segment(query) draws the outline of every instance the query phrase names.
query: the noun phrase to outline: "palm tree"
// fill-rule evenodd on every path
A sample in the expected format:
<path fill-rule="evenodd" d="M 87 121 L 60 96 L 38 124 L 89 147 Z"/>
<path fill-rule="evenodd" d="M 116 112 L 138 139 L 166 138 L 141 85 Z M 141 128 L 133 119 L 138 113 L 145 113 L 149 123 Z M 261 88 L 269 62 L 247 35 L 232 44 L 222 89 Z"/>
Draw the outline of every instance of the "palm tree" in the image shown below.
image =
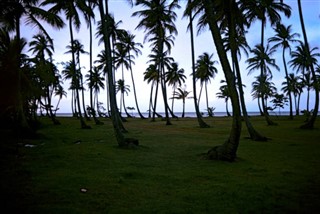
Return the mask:
<path fill-rule="evenodd" d="M 205 87 L 206 97 L 206 101 L 207 111 L 209 111 L 208 97 L 207 86 L 208 82 L 210 82 L 210 79 L 215 77 L 215 75 L 218 71 L 216 67 L 213 65 L 217 63 L 217 61 L 212 61 L 213 54 L 209 55 L 208 53 L 202 53 L 204 54 L 200 55 L 198 60 L 197 61 L 195 69 L 196 69 L 196 74 L 195 72 L 196 79 L 199 79 L 200 81 L 201 86 L 200 91 L 198 102 L 198 106 L 199 105 L 203 84 Z"/>
<path fill-rule="evenodd" d="M 143 47 L 144 46 L 140 43 L 138 43 L 134 41 L 135 37 L 136 36 L 130 33 L 131 32 L 124 31 L 122 35 L 119 39 L 125 46 L 126 51 L 127 53 L 129 65 L 129 69 L 130 69 L 132 83 L 135 101 L 137 110 L 140 117 L 141 118 L 143 119 L 144 117 L 141 113 L 138 104 L 137 94 L 136 91 L 135 84 L 132 67 L 133 60 L 136 58 L 133 56 L 137 56 L 142 53 L 140 49 L 138 49 Z M 130 55 L 132 51 L 134 55 Z M 132 57 L 132 61 L 131 59 Z"/>
<path fill-rule="evenodd" d="M 98 99 L 98 95 L 100 92 L 100 88 L 104 89 L 105 87 L 105 83 L 104 85 L 105 78 L 103 77 L 102 70 L 99 70 L 98 67 L 93 67 L 93 71 L 90 73 L 86 75 L 89 89 L 94 93 L 94 95 L 91 108 L 91 113 L 95 119 L 96 117 L 96 111 L 94 108 L 95 105 L 97 110 L 98 112 L 98 103 L 99 103 Z M 100 121 L 98 120 L 97 119 L 96 124 L 99 125 L 104 124 Z"/>
<path fill-rule="evenodd" d="M 160 81 L 162 89 L 163 94 L 163 98 L 165 110 L 166 120 L 166 124 L 169 125 L 171 124 L 169 117 L 168 110 L 167 96 L 166 92 L 165 75 L 165 66 L 164 59 L 170 52 L 174 37 L 177 33 L 177 31 L 174 22 L 177 16 L 173 10 L 180 7 L 177 0 L 172 1 L 168 4 L 166 0 L 153 0 L 149 1 L 145 0 L 137 0 L 135 5 L 139 5 L 147 9 L 139 11 L 133 13 L 133 16 L 138 16 L 142 18 L 137 27 L 138 29 L 144 28 L 146 33 L 145 37 L 145 41 L 152 42 L 152 50 L 158 58 L 158 62 L 157 65 L 160 76 Z"/>
<path fill-rule="evenodd" d="M 64 12 L 65 15 L 69 23 L 69 30 L 70 34 L 71 48 L 69 48 L 73 51 L 71 52 L 72 58 L 71 64 L 72 69 L 76 69 L 76 61 L 75 56 L 76 54 L 74 46 L 75 45 L 73 31 L 73 26 L 78 30 L 80 29 L 81 23 L 78 11 L 79 10 L 84 14 L 90 14 L 92 17 L 93 11 L 86 5 L 84 0 L 80 0 L 76 1 L 70 0 L 61 1 L 57 0 L 46 0 L 41 4 L 45 6 L 48 5 L 54 5 L 48 11 L 57 14 L 60 12 Z M 76 93 L 77 101 L 78 108 L 81 128 L 89 128 L 91 127 L 87 125 L 83 119 L 80 107 L 80 98 L 78 89 L 75 89 Z M 80 87 L 80 83 L 76 83 L 77 87 Z"/>
<path fill-rule="evenodd" d="M 150 64 L 144 73 L 144 81 L 147 81 L 147 83 L 151 83 L 150 97 L 149 102 L 149 118 L 151 118 L 151 112 L 153 112 L 152 121 L 155 121 L 156 109 L 156 100 L 158 89 L 159 79 L 159 75 L 155 64 Z M 153 90 L 154 86 L 156 86 L 155 97 L 155 103 L 152 102 L 153 94 Z"/>
<path fill-rule="evenodd" d="M 228 105 L 228 101 L 230 97 L 230 93 L 228 87 L 228 86 L 229 85 L 225 84 L 221 86 L 220 87 L 219 89 L 220 91 L 216 93 L 217 97 L 217 98 L 224 99 L 226 104 L 226 110 L 227 116 L 231 116 L 230 112 L 229 114 Z M 226 81 L 225 80 L 221 80 L 220 83 L 226 83 Z"/>
<path fill-rule="evenodd" d="M 252 95 L 254 99 L 261 99 L 262 105 L 265 108 L 264 113 L 266 114 L 268 109 L 267 102 L 268 98 L 272 97 L 275 93 L 276 91 L 276 87 L 275 87 L 273 82 L 271 82 L 271 77 L 269 77 L 265 75 L 261 76 L 256 76 L 256 82 L 255 80 L 252 84 Z M 269 125 L 276 125 L 276 123 L 269 121 L 269 117 L 266 117 L 267 123 Z"/>
<path fill-rule="evenodd" d="M 261 44 L 260 42 L 261 49 L 264 49 L 264 32 L 266 25 L 267 20 L 268 18 L 272 26 L 280 22 L 281 21 L 281 17 L 280 12 L 284 14 L 287 18 L 291 16 L 291 7 L 286 4 L 282 2 L 284 1 L 272 0 L 263 0 L 259 1 L 253 0 L 245 0 L 243 1 L 242 2 L 242 8 L 246 17 L 248 21 L 248 23 L 252 23 L 253 21 L 257 19 L 261 20 Z M 261 67 L 261 75 L 263 75 L 264 71 L 263 72 L 264 67 Z"/>
<path fill-rule="evenodd" d="M 53 65 L 52 60 L 53 51 L 54 51 L 52 40 L 48 40 L 44 34 L 38 34 L 33 36 L 33 40 L 29 43 L 30 49 L 28 50 L 33 52 L 31 53 L 36 55 L 34 56 L 36 57 L 31 60 L 35 63 L 35 67 L 38 74 L 41 82 L 43 86 L 43 90 L 45 93 L 44 100 L 45 98 L 46 108 L 47 112 L 49 112 L 49 116 L 52 120 L 55 125 L 60 125 L 60 122 L 56 118 L 54 113 L 53 113 L 51 101 L 52 101 L 52 96 L 55 89 L 59 83 L 56 67 Z M 45 59 L 47 55 L 49 57 L 49 61 Z"/>
<path fill-rule="evenodd" d="M 173 62 L 168 70 L 165 74 L 166 81 L 170 87 L 170 84 L 173 88 L 173 91 L 172 104 L 171 110 L 173 111 L 175 95 L 176 90 L 177 86 L 180 88 L 183 82 L 184 84 L 186 77 L 184 74 L 184 70 L 183 68 L 179 69 L 178 64 L 179 63 Z"/>
<path fill-rule="evenodd" d="M 275 51 L 275 49 L 269 48 L 269 45 L 265 48 L 260 45 L 256 45 L 254 49 L 250 50 L 255 55 L 252 57 L 247 59 L 246 62 L 250 65 L 248 65 L 247 69 L 249 69 L 249 74 L 253 72 L 255 70 L 261 69 L 262 73 L 261 78 L 261 80 L 266 79 L 268 79 L 268 77 L 272 78 L 272 72 L 270 67 L 272 67 L 279 71 L 280 69 L 278 65 L 276 64 L 275 59 L 271 58 L 272 55 Z M 265 104 L 264 100 L 262 100 L 262 110 L 268 125 L 274 125 L 276 124 L 270 120 L 267 110 L 267 106 Z M 258 96 L 258 101 L 259 103 L 259 98 L 262 99 L 266 96 L 263 94 L 259 97 Z M 264 90 L 260 92 L 264 93 Z"/>
<path fill-rule="evenodd" d="M 305 85 L 307 88 L 308 97 L 307 102 L 307 111 L 309 111 L 309 94 L 310 90 L 313 85 L 314 82 L 316 82 L 311 74 L 312 74 L 312 67 L 317 64 L 317 59 L 320 55 L 320 53 L 313 53 L 319 48 L 314 48 L 310 50 L 307 47 L 304 43 L 300 42 L 300 45 L 296 47 L 296 50 L 291 52 L 291 56 L 292 58 L 289 62 L 290 66 L 298 72 L 299 70 L 302 74 L 304 87 Z M 312 77 L 312 81 L 311 83 L 311 79 Z M 317 90 L 316 88 L 313 89 Z M 315 96 L 318 96 L 318 92 L 317 95 Z"/>
<path fill-rule="evenodd" d="M 13 1 L 5 0 L 1 2 L 1 11 L 2 17 L 0 25 L 8 31 L 15 31 L 15 39 L 17 40 L 16 44 L 20 44 L 24 41 L 21 39 L 21 35 L 20 28 L 23 19 L 27 25 L 30 25 L 38 28 L 41 32 L 45 34 L 48 39 L 51 39 L 45 29 L 41 24 L 40 20 L 44 21 L 53 27 L 57 28 L 61 28 L 65 25 L 60 17 L 45 10 L 37 6 L 39 1 L 35 0 L 29 0 Z M 14 106 L 16 112 L 18 116 L 16 122 L 23 132 L 32 132 L 26 118 L 25 112 L 27 112 L 23 105 L 22 94 L 23 93 L 21 84 L 22 79 L 21 74 L 19 71 L 21 64 L 21 48 L 16 48 L 16 61 L 13 67 L 13 71 L 17 73 L 16 79 L 17 77 L 16 88 L 18 89 L 13 91 L 17 93 L 13 95 L 17 100 Z"/>
<path fill-rule="evenodd" d="M 179 87 L 179 88 L 176 89 L 179 91 L 175 91 L 172 98 L 170 99 L 181 99 L 183 102 L 183 107 L 182 116 L 180 117 L 184 118 L 185 114 L 185 101 L 189 94 L 190 93 L 191 93 L 190 91 L 186 91 L 186 90 Z"/>
<path fill-rule="evenodd" d="M 131 117 L 130 113 L 129 115 L 126 109 L 124 95 L 125 93 L 127 96 L 130 91 L 130 87 L 129 85 L 125 85 L 125 81 L 123 79 L 119 79 L 117 82 L 116 88 L 116 92 L 120 92 L 121 93 L 120 104 L 120 116 L 122 113 L 122 105 L 123 103 L 123 107 L 127 116 L 130 117 Z"/>
<path fill-rule="evenodd" d="M 95 15 L 94 13 L 90 14 L 91 13 L 85 13 L 85 19 L 87 23 L 87 27 L 89 28 L 89 82 L 92 82 L 93 74 L 93 50 L 93 30 L 92 28 L 95 21 Z M 99 125 L 103 124 L 102 122 L 97 119 L 95 111 L 94 99 L 95 98 L 93 97 L 97 95 L 93 95 L 93 88 L 90 88 L 90 109 L 91 109 L 93 113 L 92 115 L 95 122 L 95 124 Z M 93 11 L 97 5 L 98 1 L 94 0 L 95 1 L 89 1 L 87 2 L 89 9 L 90 7 Z"/>
<path fill-rule="evenodd" d="M 286 60 L 285 55 L 286 49 L 289 49 L 291 52 L 290 43 L 299 41 L 294 38 L 299 36 L 299 34 L 295 33 L 291 34 L 291 24 L 287 27 L 281 23 L 277 23 L 276 27 L 274 27 L 274 29 L 276 33 L 276 35 L 268 39 L 269 44 L 270 43 L 274 43 L 273 48 L 283 47 L 282 48 L 282 56 L 286 79 L 288 82 L 288 72 Z M 289 99 L 290 119 L 293 119 L 293 107 L 291 93 L 289 92 L 288 91 Z"/>
<path fill-rule="evenodd" d="M 78 71 L 78 75 L 76 75 L 77 79 L 76 78 L 78 89 L 77 87 L 76 92 L 78 93 L 77 91 L 80 90 L 82 91 L 82 105 L 84 113 L 86 119 L 89 120 L 89 118 L 86 112 L 85 107 L 84 97 L 84 93 L 83 76 L 81 70 L 80 55 L 83 54 L 88 54 L 84 49 L 83 43 L 82 45 L 79 40 L 75 39 L 77 40 L 73 40 L 71 45 L 68 45 L 66 48 L 70 50 L 65 53 L 71 53 L 72 55 L 74 54 L 76 59 L 75 64 L 75 68 L 77 73 Z M 77 96 L 77 102 L 80 102 L 80 98 L 81 97 Z M 79 110 L 79 114 L 81 114 L 80 106 L 78 106 Z M 80 118 L 82 117 L 81 115 Z"/>
<path fill-rule="evenodd" d="M 193 28 L 193 20 L 194 18 L 192 14 L 193 7 L 191 5 L 191 0 L 188 0 L 187 8 L 186 8 L 184 12 L 184 16 L 189 18 L 189 26 L 188 26 L 190 31 L 191 49 L 192 70 L 192 77 L 193 89 L 193 93 L 194 105 L 198 122 L 200 128 L 206 128 L 211 127 L 203 121 L 202 116 L 199 110 L 199 107 L 197 101 L 196 79 L 195 76 L 195 54 Z"/>
<path fill-rule="evenodd" d="M 299 113 L 299 108 L 300 98 L 303 91 L 301 79 L 301 77 L 293 75 L 295 74 L 293 73 L 289 73 L 288 78 L 285 82 L 282 83 L 283 86 L 281 90 L 285 93 L 287 94 L 292 93 L 294 98 L 295 108 L 296 114 L 298 117 Z"/>
<path fill-rule="evenodd" d="M 55 91 L 55 96 L 58 96 L 59 98 L 55 108 L 55 115 L 57 110 L 58 111 L 59 110 L 59 106 L 60 102 L 63 97 L 67 97 L 67 92 L 66 92 L 61 84 L 59 84 Z"/>
<path fill-rule="evenodd" d="M 318 114 L 319 102 L 319 89 L 317 86 L 315 89 L 315 104 L 314 109 L 312 115 L 305 125 L 303 125 L 299 128 L 308 129 L 312 129 L 316 120 Z M 305 47 L 306 45 L 306 50 L 308 50 L 309 52 L 310 49 L 307 36 L 303 18 L 302 8 L 301 4 L 301 0 L 297 0 L 299 12 L 300 22 L 303 34 L 304 42 Z M 317 82 L 316 73 L 314 67 L 315 66 L 311 63 L 310 71 L 311 71 L 313 82 Z M 310 55 L 312 54 L 310 53 L 309 53 Z"/>
<path fill-rule="evenodd" d="M 113 71 L 111 47 L 110 40 L 111 34 L 109 30 L 111 23 L 111 18 L 109 15 L 108 3 L 106 0 L 105 5 L 102 0 L 99 0 L 99 4 L 98 4 L 101 21 L 101 30 L 102 32 L 105 51 L 106 67 L 105 69 L 107 72 L 108 89 L 109 93 L 111 113 L 111 118 L 117 142 L 120 147 L 127 147 L 129 143 L 126 139 L 122 133 L 126 131 L 123 125 L 121 119 L 119 115 L 117 105 L 115 91 L 115 87 L 113 79 Z"/>
<path fill-rule="evenodd" d="M 233 117 L 232 126 L 229 137 L 224 144 L 217 146 L 213 148 L 208 151 L 207 156 L 210 159 L 214 159 L 232 161 L 236 158 L 236 154 L 239 143 L 241 132 L 242 127 L 241 122 L 240 105 L 239 100 L 237 89 L 235 85 L 235 77 L 232 70 L 223 44 L 223 40 L 221 36 L 221 26 L 219 26 L 220 22 L 221 14 L 224 12 L 220 9 L 224 6 L 225 1 L 221 0 L 217 1 L 211 0 L 206 1 L 197 1 L 191 2 L 191 10 L 200 16 L 198 25 L 200 30 L 208 25 L 214 41 L 220 61 L 220 63 L 224 72 L 226 79 L 230 92 L 233 111 Z M 230 11 L 231 13 L 234 11 Z"/>

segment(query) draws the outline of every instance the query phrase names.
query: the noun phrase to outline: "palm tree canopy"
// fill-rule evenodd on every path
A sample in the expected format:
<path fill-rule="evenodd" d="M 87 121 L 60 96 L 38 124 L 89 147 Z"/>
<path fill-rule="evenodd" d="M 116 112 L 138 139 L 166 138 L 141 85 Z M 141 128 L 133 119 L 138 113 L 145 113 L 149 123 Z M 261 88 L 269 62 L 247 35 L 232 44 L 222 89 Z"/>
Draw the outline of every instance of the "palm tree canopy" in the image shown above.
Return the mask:
<path fill-rule="evenodd" d="M 195 67 L 196 71 L 195 75 L 197 79 L 198 79 L 202 82 L 200 83 L 209 82 L 210 82 L 210 79 L 215 77 L 215 75 L 218 71 L 216 67 L 213 65 L 217 63 L 217 61 L 213 60 L 212 61 L 213 54 L 209 55 L 208 53 L 203 53 L 203 54 L 199 56 L 199 58 L 196 63 Z"/>
<path fill-rule="evenodd" d="M 184 74 L 184 69 L 179 69 L 178 64 L 179 63 L 173 62 L 171 65 L 171 66 L 165 74 L 166 82 L 170 85 L 171 85 L 175 88 L 177 85 L 180 86 L 185 82 L 186 76 Z"/>
<path fill-rule="evenodd" d="M 271 48 L 276 48 L 281 47 L 285 49 L 289 48 L 290 50 L 290 43 L 295 42 L 296 42 L 300 41 L 294 38 L 301 36 L 297 33 L 292 33 L 291 25 L 287 26 L 287 27 L 284 25 L 280 23 L 277 23 L 275 27 L 273 28 L 276 33 L 275 36 L 272 37 L 268 39 L 269 44 L 270 43 L 274 43 L 273 47 Z"/>
<path fill-rule="evenodd" d="M 245 61 L 249 64 L 247 68 L 248 70 L 249 68 L 249 73 L 247 74 L 251 74 L 254 70 L 258 70 L 262 68 L 264 76 L 265 75 L 270 75 L 272 78 L 272 72 L 270 68 L 270 66 L 274 68 L 279 71 L 280 69 L 278 65 L 276 63 L 275 59 L 271 58 L 271 57 L 275 52 L 276 51 L 274 48 L 270 48 L 268 44 L 266 48 L 260 45 L 256 45 L 254 49 L 251 50 L 254 56 L 250 58 L 249 58 Z"/>
<path fill-rule="evenodd" d="M 292 58 L 289 62 L 290 66 L 298 72 L 298 71 L 302 71 L 303 73 L 310 70 L 312 65 L 316 65 L 317 63 L 317 57 L 319 57 L 320 55 L 320 53 L 315 53 L 313 52 L 319 49 L 317 47 L 313 48 L 310 51 L 308 48 L 304 43 L 300 42 L 300 45 L 296 47 L 296 50 L 291 52 L 291 56 Z"/>

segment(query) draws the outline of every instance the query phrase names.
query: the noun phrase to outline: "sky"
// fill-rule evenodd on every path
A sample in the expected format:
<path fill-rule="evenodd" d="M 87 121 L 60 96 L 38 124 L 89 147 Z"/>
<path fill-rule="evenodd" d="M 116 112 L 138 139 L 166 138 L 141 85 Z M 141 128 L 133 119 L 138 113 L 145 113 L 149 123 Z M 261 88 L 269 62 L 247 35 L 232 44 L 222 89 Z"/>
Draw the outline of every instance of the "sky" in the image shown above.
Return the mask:
<path fill-rule="evenodd" d="M 116 22 L 121 21 L 120 28 L 128 30 L 136 36 L 135 41 L 143 44 L 142 55 L 137 56 L 133 68 L 136 88 L 140 111 L 147 113 L 151 86 L 143 81 L 143 74 L 148 66 L 148 56 L 151 52 L 148 43 L 143 43 L 144 39 L 144 30 L 137 30 L 136 27 L 139 22 L 139 18 L 131 16 L 133 12 L 141 10 L 141 8 L 136 6 L 132 7 L 124 0 L 109 0 L 109 8 L 110 12 L 114 17 Z M 179 68 L 184 68 L 187 79 L 184 86 L 187 91 L 192 91 L 191 62 L 190 32 L 187 31 L 188 19 L 182 17 L 186 1 L 180 1 L 181 9 L 174 11 L 178 14 L 175 22 L 178 32 L 171 52 L 171 56 L 179 64 Z M 302 0 L 303 14 L 310 47 L 316 47 L 320 48 L 320 0 Z M 64 29 L 56 30 L 49 27 L 47 28 L 54 41 L 55 51 L 53 57 L 56 63 L 71 61 L 71 54 L 65 54 L 66 48 L 70 41 L 69 29 L 67 25 Z M 248 112 L 258 111 L 257 100 L 253 100 L 251 96 L 251 85 L 255 78 L 260 72 L 257 70 L 248 75 L 246 57 L 243 53 L 239 62 L 242 74 L 243 83 L 247 86 L 244 89 L 247 108 Z M 220 63 L 216 63 L 218 73 L 208 86 L 209 106 L 215 108 L 215 112 L 225 112 L 225 104 L 224 99 L 218 99 L 215 94 L 219 91 L 220 81 L 225 79 Z M 196 58 L 205 52 L 213 55 L 213 59 L 219 61 L 211 34 L 209 30 L 205 30 L 195 37 L 195 54 Z M 283 17 L 282 22 L 286 25 L 292 25 L 292 31 L 300 34 L 300 40 L 303 40 L 302 35 L 297 4 L 297 0 L 285 0 L 284 2 L 292 8 L 292 14 L 290 18 Z M 280 48 L 272 57 L 276 59 L 276 64 L 280 67 L 280 71 L 273 70 L 273 81 L 279 92 L 285 75 L 282 60 L 282 51 Z M 249 46 L 252 47 L 260 43 L 260 38 L 261 21 L 254 21 L 246 36 Z M 73 37 L 83 43 L 85 51 L 89 51 L 89 31 L 85 22 L 83 20 L 81 28 Z M 129 70 L 125 70 L 125 84 L 130 86 L 130 90 L 129 95 L 125 97 L 126 107 L 135 107 L 134 97 L 130 74 Z M 58 113 L 71 113 L 71 91 L 68 91 L 68 95 L 61 100 Z M 22 36 L 30 42 L 34 34 L 38 33 L 37 29 L 25 25 L 21 27 Z M 83 67 L 82 71 L 83 75 L 87 74 L 89 69 L 89 55 L 82 55 L 80 59 Z M 276 34 L 268 22 L 265 31 L 265 41 Z M 186 112 L 195 112 L 193 99 L 186 99 Z M 97 40 L 95 40 L 93 57 L 97 56 L 103 48 L 103 44 L 99 45 Z M 164 108 L 162 94 L 159 93 L 157 112 L 163 112 Z M 101 90 L 98 100 L 106 105 L 107 91 Z M 175 100 L 174 112 L 182 112 L 182 100 Z M 200 104 L 200 111 L 206 112 L 205 94 L 202 93 Z M 301 99 L 301 104 L 300 109 L 306 109 L 306 93 L 304 93 Z M 89 90 L 85 91 L 85 99 L 86 105 L 89 105 Z M 310 103 L 311 109 L 314 105 L 314 93 L 312 90 Z M 116 80 L 121 79 L 121 69 L 116 72 Z M 172 97 L 172 88 L 168 86 L 168 97 Z M 66 91 L 69 86 L 69 82 L 64 80 L 64 87 Z M 101 18 L 97 10 L 95 13 L 97 21 Z M 297 72 L 288 66 L 289 73 Z M 54 97 L 53 102 L 54 107 L 58 99 Z M 286 56 L 289 62 L 290 56 L 287 51 Z M 201 89 L 198 82 L 197 89 L 197 93 Z M 282 111 L 288 111 L 288 105 Z M 194 29 L 196 36 L 196 23 Z M 292 44 L 293 49 L 296 44 Z M 171 100 L 169 100 L 170 105 L 171 107 Z"/>

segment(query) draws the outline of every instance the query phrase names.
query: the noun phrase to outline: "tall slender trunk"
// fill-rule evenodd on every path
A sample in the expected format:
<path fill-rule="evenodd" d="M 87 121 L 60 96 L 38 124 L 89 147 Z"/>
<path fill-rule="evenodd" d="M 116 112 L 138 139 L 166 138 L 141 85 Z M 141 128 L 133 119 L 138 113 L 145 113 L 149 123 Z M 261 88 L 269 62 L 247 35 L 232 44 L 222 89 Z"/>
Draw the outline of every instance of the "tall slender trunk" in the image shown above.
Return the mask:
<path fill-rule="evenodd" d="M 140 111 L 138 103 L 137 95 L 136 91 L 134 78 L 133 75 L 132 67 L 131 65 L 130 54 L 129 52 L 129 56 L 130 70 L 132 83 L 134 95 L 135 102 L 138 114 L 139 114 L 140 118 L 145 119 L 145 118 Z"/>
<path fill-rule="evenodd" d="M 92 29 L 92 20 L 90 14 L 89 16 L 89 21 L 88 19 L 89 25 L 89 62 L 89 68 L 90 82 L 92 85 L 93 71 L 93 56 L 92 58 L 93 52 L 93 46 Z M 103 124 L 103 123 L 99 121 L 97 117 L 97 113 L 98 109 L 95 110 L 95 107 L 93 99 L 94 95 L 93 94 L 93 87 L 90 87 L 90 105 L 92 113 L 92 116 L 94 120 L 96 125 L 100 125 Z M 89 3 L 89 7 L 92 8 L 92 4 L 91 2 L 87 2 Z"/>
<path fill-rule="evenodd" d="M 197 93 L 196 88 L 195 69 L 195 53 L 194 44 L 193 25 L 193 19 L 192 14 L 190 11 L 189 17 L 190 21 L 189 22 L 190 31 L 191 47 L 192 68 L 192 77 L 193 91 L 193 95 L 194 105 L 198 122 L 200 128 L 206 128 L 211 127 L 203 121 L 202 116 L 199 110 L 199 106 L 197 102 Z M 190 0 L 189 0 L 189 4 L 190 2 Z"/>
<path fill-rule="evenodd" d="M 107 11 L 105 14 L 103 4 L 103 0 L 99 0 L 99 10 L 100 14 L 103 33 L 104 45 L 107 56 L 107 70 L 108 78 L 109 94 L 110 98 L 111 114 L 111 118 L 117 142 L 120 147 L 126 147 L 127 145 L 123 134 L 122 131 L 123 126 L 119 116 L 116 103 L 115 90 L 113 79 L 112 62 L 111 51 L 110 38 L 110 34 L 109 30 L 110 20 L 108 12 L 108 2 L 109 1 L 105 0 L 105 10 Z"/>
<path fill-rule="evenodd" d="M 285 48 L 283 48 L 282 59 L 283 57 L 283 62 L 285 70 L 286 80 L 288 88 L 289 102 L 289 108 L 290 112 L 289 115 L 290 113 L 289 118 L 292 119 L 293 119 L 293 103 L 291 94 L 291 90 L 289 86 L 289 78 L 287 66 L 285 56 Z"/>
<path fill-rule="evenodd" d="M 241 115 L 240 106 L 237 89 L 234 83 L 235 81 L 235 77 L 233 73 L 226 53 L 224 49 L 223 43 L 220 30 L 217 24 L 217 20 L 214 14 L 213 7 L 213 0 L 209 0 L 202 3 L 204 4 L 205 12 L 208 18 L 208 23 L 218 54 L 225 76 L 228 87 L 230 91 L 230 96 L 232 105 L 233 115 L 232 125 L 230 134 L 228 138 L 224 144 L 215 147 L 208 151 L 207 157 L 211 159 L 216 159 L 220 160 L 233 161 L 235 160 L 237 151 L 239 144 L 241 133 L 242 126 L 241 119 Z"/>
<path fill-rule="evenodd" d="M 159 88 L 159 77 L 156 82 L 156 88 L 154 100 L 153 105 L 154 103 L 153 112 L 152 121 L 155 121 L 156 110 L 157 104 L 158 88 Z"/>
<path fill-rule="evenodd" d="M 314 124 L 316 120 L 318 112 L 319 104 L 319 88 L 317 87 L 315 87 L 315 100 L 314 109 L 312 114 L 309 120 L 303 125 L 299 128 L 308 129 L 312 129 L 314 128 Z M 304 39 L 304 42 L 308 51 L 310 50 L 308 42 L 308 40 L 305 27 L 304 22 L 301 4 L 301 0 L 296 0 L 298 1 L 298 5 L 300 21 Z M 312 78 L 313 82 L 317 82 L 315 71 L 313 64 L 311 64 L 311 68 Z"/>
<path fill-rule="evenodd" d="M 86 125 L 85 121 L 84 121 L 82 116 L 80 103 L 79 88 L 80 84 L 79 79 L 78 77 L 75 78 L 76 84 L 75 89 L 76 95 L 76 99 L 78 110 L 78 115 L 80 120 L 80 124 L 81 128 L 90 128 L 90 126 Z M 71 42 L 72 58 L 72 69 L 75 69 L 74 73 L 75 71 L 76 73 L 75 53 L 73 52 L 74 48 L 73 46 L 74 40 L 72 26 L 72 20 L 73 19 L 69 18 L 69 26 Z"/>
<path fill-rule="evenodd" d="M 238 61 L 237 53 L 236 40 L 236 32 L 235 17 L 232 17 L 232 13 L 230 13 L 231 15 L 231 19 L 227 20 L 229 21 L 229 29 L 230 37 L 229 37 L 231 49 L 231 53 L 233 68 L 236 74 L 237 81 L 238 85 L 239 95 L 241 106 L 243 117 L 248 131 L 251 139 L 255 141 L 265 141 L 268 139 L 267 138 L 258 133 L 254 128 L 248 116 L 244 96 L 243 86 L 242 81 L 240 67 Z M 236 7 L 235 2 L 231 0 L 231 8 Z"/>
<path fill-rule="evenodd" d="M 205 82 L 205 87 L 206 99 L 206 103 L 207 111 L 209 111 L 208 97 L 207 86 L 207 82 Z"/>
<path fill-rule="evenodd" d="M 22 85 L 21 71 L 20 68 L 21 63 L 20 42 L 21 38 L 20 31 L 20 17 L 16 16 L 18 17 L 15 17 L 16 25 L 16 39 L 17 43 L 16 58 L 16 65 L 14 65 L 15 70 L 17 75 L 17 88 L 15 96 L 16 96 L 15 106 L 15 110 L 17 115 L 17 124 L 22 135 L 29 134 L 27 133 L 32 133 L 33 131 L 29 125 L 26 116 L 24 112 L 23 104 L 22 89 L 21 85 Z"/>

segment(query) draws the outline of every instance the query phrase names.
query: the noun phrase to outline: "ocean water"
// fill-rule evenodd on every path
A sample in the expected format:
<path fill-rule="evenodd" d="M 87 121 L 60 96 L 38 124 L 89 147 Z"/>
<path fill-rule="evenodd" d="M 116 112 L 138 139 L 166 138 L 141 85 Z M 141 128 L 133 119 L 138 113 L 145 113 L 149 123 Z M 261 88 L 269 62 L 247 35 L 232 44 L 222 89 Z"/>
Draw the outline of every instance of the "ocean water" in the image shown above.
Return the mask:
<path fill-rule="evenodd" d="M 278 115 L 284 116 L 289 115 L 289 113 L 288 111 L 284 111 L 282 112 L 273 112 L 269 112 L 270 115 L 275 115 L 280 116 Z M 190 118 L 196 118 L 196 113 L 194 112 L 185 112 L 185 117 Z M 217 117 L 223 117 L 227 116 L 227 113 L 225 112 L 214 112 L 214 116 Z M 57 113 L 57 117 L 72 117 L 72 113 Z M 259 116 L 260 114 L 260 112 L 248 112 L 248 115 L 251 116 Z M 136 112 L 128 112 L 131 116 L 135 117 L 139 117 L 139 114 Z M 179 117 L 181 117 L 182 116 L 182 112 L 175 112 L 174 114 Z M 149 112 L 145 112 L 141 114 L 147 118 L 149 114 L 147 113 Z M 202 114 L 203 118 L 209 116 L 205 113 Z M 161 112 L 159 114 L 163 116 L 165 116 L 165 113 Z M 121 116 L 126 117 L 126 114 L 124 113 L 121 114 L 123 115 Z M 232 114 L 232 112 L 229 113 Z"/>

